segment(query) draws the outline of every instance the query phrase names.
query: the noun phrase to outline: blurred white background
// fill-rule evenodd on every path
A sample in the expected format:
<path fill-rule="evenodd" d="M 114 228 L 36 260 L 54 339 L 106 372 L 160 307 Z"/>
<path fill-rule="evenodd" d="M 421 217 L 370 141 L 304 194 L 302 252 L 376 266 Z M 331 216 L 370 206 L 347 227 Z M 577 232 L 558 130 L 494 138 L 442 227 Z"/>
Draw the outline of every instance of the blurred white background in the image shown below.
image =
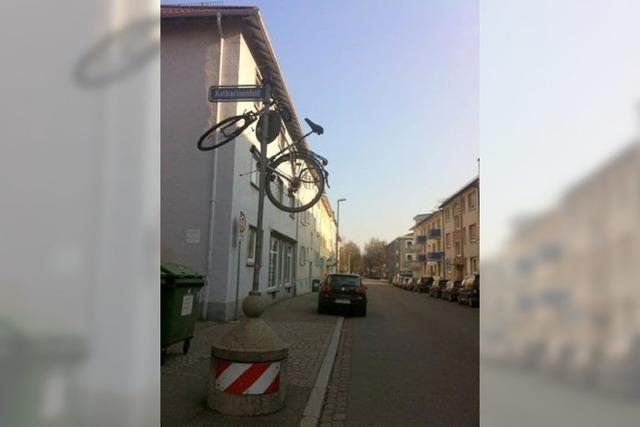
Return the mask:
<path fill-rule="evenodd" d="M 159 15 L 156 1 L 76 1 L 61 2 L 15 1 L 3 5 L 1 107 L 3 122 L 2 155 L 0 159 L 0 391 L 0 426 L 77 425 L 139 426 L 159 424 L 159 93 Z"/>
<path fill-rule="evenodd" d="M 483 188 L 481 204 L 482 227 L 481 262 L 483 285 L 481 317 L 481 424 L 493 426 L 532 425 L 637 425 L 640 414 L 640 295 L 638 286 L 640 250 L 640 152 L 639 143 L 640 57 L 638 52 L 640 2 L 620 0 L 610 2 L 567 0 L 562 1 L 508 2 L 481 1 L 481 147 Z"/>

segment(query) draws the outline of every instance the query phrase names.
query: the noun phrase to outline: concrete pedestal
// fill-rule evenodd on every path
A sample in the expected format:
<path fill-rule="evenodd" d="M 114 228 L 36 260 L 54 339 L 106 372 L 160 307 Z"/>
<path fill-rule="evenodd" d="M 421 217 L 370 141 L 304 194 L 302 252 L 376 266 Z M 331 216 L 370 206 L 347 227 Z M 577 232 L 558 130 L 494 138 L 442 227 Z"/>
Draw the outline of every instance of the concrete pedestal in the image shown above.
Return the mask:
<path fill-rule="evenodd" d="M 286 388 L 288 347 L 263 320 L 259 318 L 264 309 L 264 304 L 260 296 L 250 295 L 243 303 L 243 310 L 247 316 L 246 320 L 239 324 L 227 335 L 218 342 L 212 345 L 208 395 L 208 407 L 224 414 L 248 416 L 269 414 L 277 411 L 283 407 L 286 394 Z"/>

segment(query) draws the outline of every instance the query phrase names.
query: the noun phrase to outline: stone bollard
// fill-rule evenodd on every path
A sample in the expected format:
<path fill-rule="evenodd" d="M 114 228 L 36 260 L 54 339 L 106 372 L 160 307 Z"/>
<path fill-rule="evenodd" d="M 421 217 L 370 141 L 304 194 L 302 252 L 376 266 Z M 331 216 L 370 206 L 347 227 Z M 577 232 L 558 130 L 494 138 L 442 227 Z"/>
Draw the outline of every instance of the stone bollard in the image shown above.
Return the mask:
<path fill-rule="evenodd" d="M 282 408 L 285 400 L 288 347 L 260 317 L 266 306 L 260 296 L 250 295 L 243 302 L 242 307 L 247 319 L 234 328 L 230 333 L 212 346 L 209 379 L 208 397 L 207 401 L 209 408 L 228 415 L 256 416 L 275 412 Z"/>

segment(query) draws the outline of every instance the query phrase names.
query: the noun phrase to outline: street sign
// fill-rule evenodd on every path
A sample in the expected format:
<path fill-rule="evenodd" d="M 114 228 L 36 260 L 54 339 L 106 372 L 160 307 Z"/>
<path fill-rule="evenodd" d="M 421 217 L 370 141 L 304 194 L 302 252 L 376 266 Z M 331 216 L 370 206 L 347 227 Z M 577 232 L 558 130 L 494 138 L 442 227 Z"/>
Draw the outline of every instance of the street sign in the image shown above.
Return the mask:
<path fill-rule="evenodd" d="M 239 233 L 243 236 L 246 229 L 246 217 L 244 213 L 242 212 L 240 212 L 239 221 Z"/>
<path fill-rule="evenodd" d="M 260 85 L 241 85 L 237 86 L 211 86 L 209 89 L 209 102 L 226 102 L 249 101 L 264 100 L 265 92 L 264 86 Z"/>

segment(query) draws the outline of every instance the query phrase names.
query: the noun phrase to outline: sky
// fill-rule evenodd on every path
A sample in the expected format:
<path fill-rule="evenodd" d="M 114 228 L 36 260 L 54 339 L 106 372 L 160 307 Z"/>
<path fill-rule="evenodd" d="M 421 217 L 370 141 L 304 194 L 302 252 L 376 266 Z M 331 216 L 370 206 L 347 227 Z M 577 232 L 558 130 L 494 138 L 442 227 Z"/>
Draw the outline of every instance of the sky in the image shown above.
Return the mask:
<path fill-rule="evenodd" d="M 499 254 L 503 243 L 510 235 L 514 218 L 542 213 L 561 201 L 568 190 L 581 182 L 623 149 L 637 136 L 639 120 L 640 80 L 640 56 L 638 52 L 640 4 L 637 0 L 619 0 L 608 2 L 573 0 L 550 0 L 506 2 L 497 0 L 483 0 L 480 12 L 480 108 L 481 206 L 481 256 Z"/>
<path fill-rule="evenodd" d="M 329 197 L 334 207 L 338 198 L 348 199 L 341 204 L 340 223 L 342 237 L 362 245 L 373 236 L 389 241 L 408 232 L 415 214 L 431 211 L 445 198 L 477 174 L 479 156 L 481 173 L 481 253 L 496 254 L 510 235 L 515 218 L 537 214 L 551 208 L 572 187 L 622 149 L 633 136 L 638 126 L 637 104 L 640 92 L 640 58 L 635 41 L 640 40 L 640 29 L 635 18 L 640 15 L 640 1 L 620 0 L 605 3 L 576 0 L 503 1 L 484 0 L 479 8 L 477 0 L 331 1 L 256 0 L 231 2 L 225 4 L 259 6 L 299 117 L 308 117 L 325 127 L 325 134 L 310 140 L 311 148 L 329 159 Z"/>
<path fill-rule="evenodd" d="M 337 198 L 346 198 L 340 209 L 340 227 L 342 237 L 362 245 L 373 236 L 389 241 L 408 232 L 415 214 L 431 211 L 443 199 L 477 174 L 478 140 L 478 8 L 475 0 L 413 1 L 255 1 L 224 2 L 225 5 L 254 5 L 259 7 L 299 117 L 308 117 L 324 127 L 326 133 L 309 140 L 312 149 L 329 159 L 329 188 L 327 193 L 334 207 Z"/>

